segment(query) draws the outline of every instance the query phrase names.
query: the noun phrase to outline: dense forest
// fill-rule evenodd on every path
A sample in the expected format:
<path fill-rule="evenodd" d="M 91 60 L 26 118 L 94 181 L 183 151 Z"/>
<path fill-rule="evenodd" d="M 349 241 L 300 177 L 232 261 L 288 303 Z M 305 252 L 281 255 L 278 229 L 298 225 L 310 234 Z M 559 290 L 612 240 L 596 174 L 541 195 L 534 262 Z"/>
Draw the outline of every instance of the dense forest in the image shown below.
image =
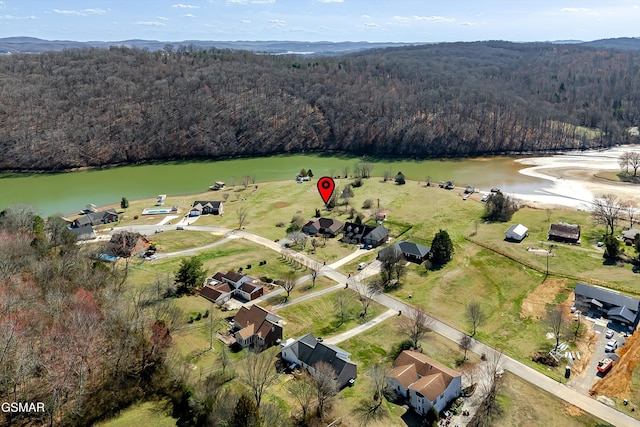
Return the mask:
<path fill-rule="evenodd" d="M 0 68 L 0 170 L 54 170 L 155 160 L 263 155 L 287 152 L 335 151 L 382 156 L 427 157 L 461 156 L 588 148 L 631 142 L 626 129 L 637 124 L 640 118 L 640 53 L 567 45 L 479 42 L 429 45 L 374 50 L 337 57 L 314 57 L 256 54 L 240 51 L 183 47 L 154 52 L 123 48 L 97 49 L 71 49 L 60 52 L 2 55 Z"/>

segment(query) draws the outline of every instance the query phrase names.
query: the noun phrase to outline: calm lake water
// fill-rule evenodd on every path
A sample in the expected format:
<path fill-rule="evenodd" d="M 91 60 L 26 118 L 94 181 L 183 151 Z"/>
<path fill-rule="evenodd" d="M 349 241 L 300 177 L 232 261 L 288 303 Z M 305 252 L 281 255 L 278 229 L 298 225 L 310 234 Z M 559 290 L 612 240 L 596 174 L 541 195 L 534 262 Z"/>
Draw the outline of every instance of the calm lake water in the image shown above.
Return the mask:
<path fill-rule="evenodd" d="M 42 216 L 47 216 L 56 213 L 70 213 L 78 211 L 90 203 L 101 205 L 118 203 L 123 196 L 130 200 L 153 197 L 159 194 L 175 195 L 197 193 L 204 191 L 217 180 L 228 182 L 235 176 L 238 185 L 243 175 L 255 176 L 257 182 L 291 179 L 303 168 L 312 170 L 315 177 L 329 175 L 333 171 L 336 176 L 341 175 L 344 167 L 349 166 L 351 171 L 360 158 L 344 156 L 315 155 L 285 155 L 259 158 L 210 161 L 173 162 L 54 174 L 0 174 L 0 210 L 13 204 L 26 203 L 34 205 Z M 517 172 L 524 167 L 514 162 L 515 158 L 492 158 L 455 160 L 367 160 L 374 164 L 373 174 L 381 177 L 386 169 L 394 175 L 400 171 L 409 179 L 424 181 L 430 175 L 432 183 L 452 179 L 459 185 L 474 184 L 477 188 L 485 190 L 495 186 L 512 193 L 529 194 L 548 185 L 548 181 L 523 175 Z"/>

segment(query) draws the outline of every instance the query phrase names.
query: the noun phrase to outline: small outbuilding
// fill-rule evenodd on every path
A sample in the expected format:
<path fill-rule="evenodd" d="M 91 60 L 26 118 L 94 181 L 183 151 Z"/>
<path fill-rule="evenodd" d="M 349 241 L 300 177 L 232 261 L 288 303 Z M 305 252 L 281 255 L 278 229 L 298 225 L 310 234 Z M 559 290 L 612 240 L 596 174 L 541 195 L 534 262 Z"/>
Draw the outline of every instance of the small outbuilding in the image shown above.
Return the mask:
<path fill-rule="evenodd" d="M 633 245 L 636 237 L 640 234 L 640 230 L 638 229 L 632 228 L 628 230 L 627 230 L 622 233 L 622 238 L 626 245 Z"/>
<path fill-rule="evenodd" d="M 528 235 L 528 228 L 521 224 L 513 224 L 506 230 L 505 235 L 506 240 L 520 242 Z"/>
<path fill-rule="evenodd" d="M 548 240 L 552 240 L 562 242 L 575 244 L 579 244 L 580 238 L 580 226 L 575 224 L 571 224 L 560 222 L 555 224 L 551 224 L 548 234 Z"/>

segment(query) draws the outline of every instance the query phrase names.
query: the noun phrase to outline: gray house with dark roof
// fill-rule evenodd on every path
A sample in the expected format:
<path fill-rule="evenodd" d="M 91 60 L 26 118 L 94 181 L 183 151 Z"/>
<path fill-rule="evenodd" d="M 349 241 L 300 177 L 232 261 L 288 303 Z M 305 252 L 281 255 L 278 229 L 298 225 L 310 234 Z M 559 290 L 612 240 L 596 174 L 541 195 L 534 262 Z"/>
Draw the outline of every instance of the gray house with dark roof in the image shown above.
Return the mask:
<path fill-rule="evenodd" d="M 357 378 L 357 365 L 349 359 L 351 354 L 336 346 L 320 342 L 311 334 L 307 334 L 297 339 L 289 339 L 285 342 L 281 344 L 281 355 L 283 360 L 299 365 L 311 373 L 313 373 L 314 365 L 320 362 L 325 362 L 332 366 L 336 374 L 335 378 L 339 388 L 341 389 L 347 386 L 350 380 Z"/>
<path fill-rule="evenodd" d="M 90 212 L 83 215 L 74 220 L 72 224 L 72 228 L 76 228 L 88 226 L 95 226 L 119 221 L 119 214 L 113 209 L 108 209 L 108 210 L 96 212 Z"/>
<path fill-rule="evenodd" d="M 384 226 L 380 225 L 376 227 L 368 225 L 348 222 L 344 224 L 343 232 L 343 236 L 341 240 L 346 243 L 353 244 L 363 244 L 369 247 L 376 247 L 383 244 L 388 240 L 389 232 Z"/>
<path fill-rule="evenodd" d="M 400 241 L 389 247 L 381 249 L 378 254 L 378 259 L 384 256 L 387 251 L 392 251 L 399 250 L 403 255 L 406 260 L 419 264 L 423 262 L 428 258 L 431 248 L 428 246 L 424 246 L 416 243 L 404 241 Z"/>
<path fill-rule="evenodd" d="M 597 286 L 591 286 L 579 281 L 574 289 L 575 299 L 575 306 L 582 311 L 599 313 L 612 321 L 634 328 L 638 325 L 639 316 L 640 300 L 620 293 L 615 291 Z"/>
<path fill-rule="evenodd" d="M 223 201 L 194 201 L 193 205 L 189 212 L 189 216 L 193 217 L 203 215 L 207 215 L 211 214 L 216 215 L 223 215 Z"/>
<path fill-rule="evenodd" d="M 341 221 L 331 218 L 326 218 L 317 218 L 306 223 L 302 228 L 302 232 L 306 234 L 311 236 L 319 234 L 328 235 L 334 237 L 342 231 L 343 225 Z"/>

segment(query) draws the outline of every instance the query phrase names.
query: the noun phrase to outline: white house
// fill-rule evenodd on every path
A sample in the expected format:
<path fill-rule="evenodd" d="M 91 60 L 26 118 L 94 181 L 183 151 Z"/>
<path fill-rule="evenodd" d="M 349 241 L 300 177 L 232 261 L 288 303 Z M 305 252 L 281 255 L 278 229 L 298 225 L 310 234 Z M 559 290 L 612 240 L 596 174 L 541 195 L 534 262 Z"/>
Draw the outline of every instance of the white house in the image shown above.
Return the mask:
<path fill-rule="evenodd" d="M 508 240 L 520 242 L 526 237 L 528 232 L 528 228 L 521 224 L 513 224 L 506 230 L 505 235 L 506 239 Z"/>
<path fill-rule="evenodd" d="M 461 374 L 457 371 L 447 367 L 420 353 L 414 351 L 404 350 L 393 363 L 394 368 L 387 376 L 387 385 L 399 396 L 406 399 L 413 410 L 417 413 L 423 415 L 433 406 L 439 413 L 443 411 L 447 403 L 460 396 L 461 392 Z"/>

